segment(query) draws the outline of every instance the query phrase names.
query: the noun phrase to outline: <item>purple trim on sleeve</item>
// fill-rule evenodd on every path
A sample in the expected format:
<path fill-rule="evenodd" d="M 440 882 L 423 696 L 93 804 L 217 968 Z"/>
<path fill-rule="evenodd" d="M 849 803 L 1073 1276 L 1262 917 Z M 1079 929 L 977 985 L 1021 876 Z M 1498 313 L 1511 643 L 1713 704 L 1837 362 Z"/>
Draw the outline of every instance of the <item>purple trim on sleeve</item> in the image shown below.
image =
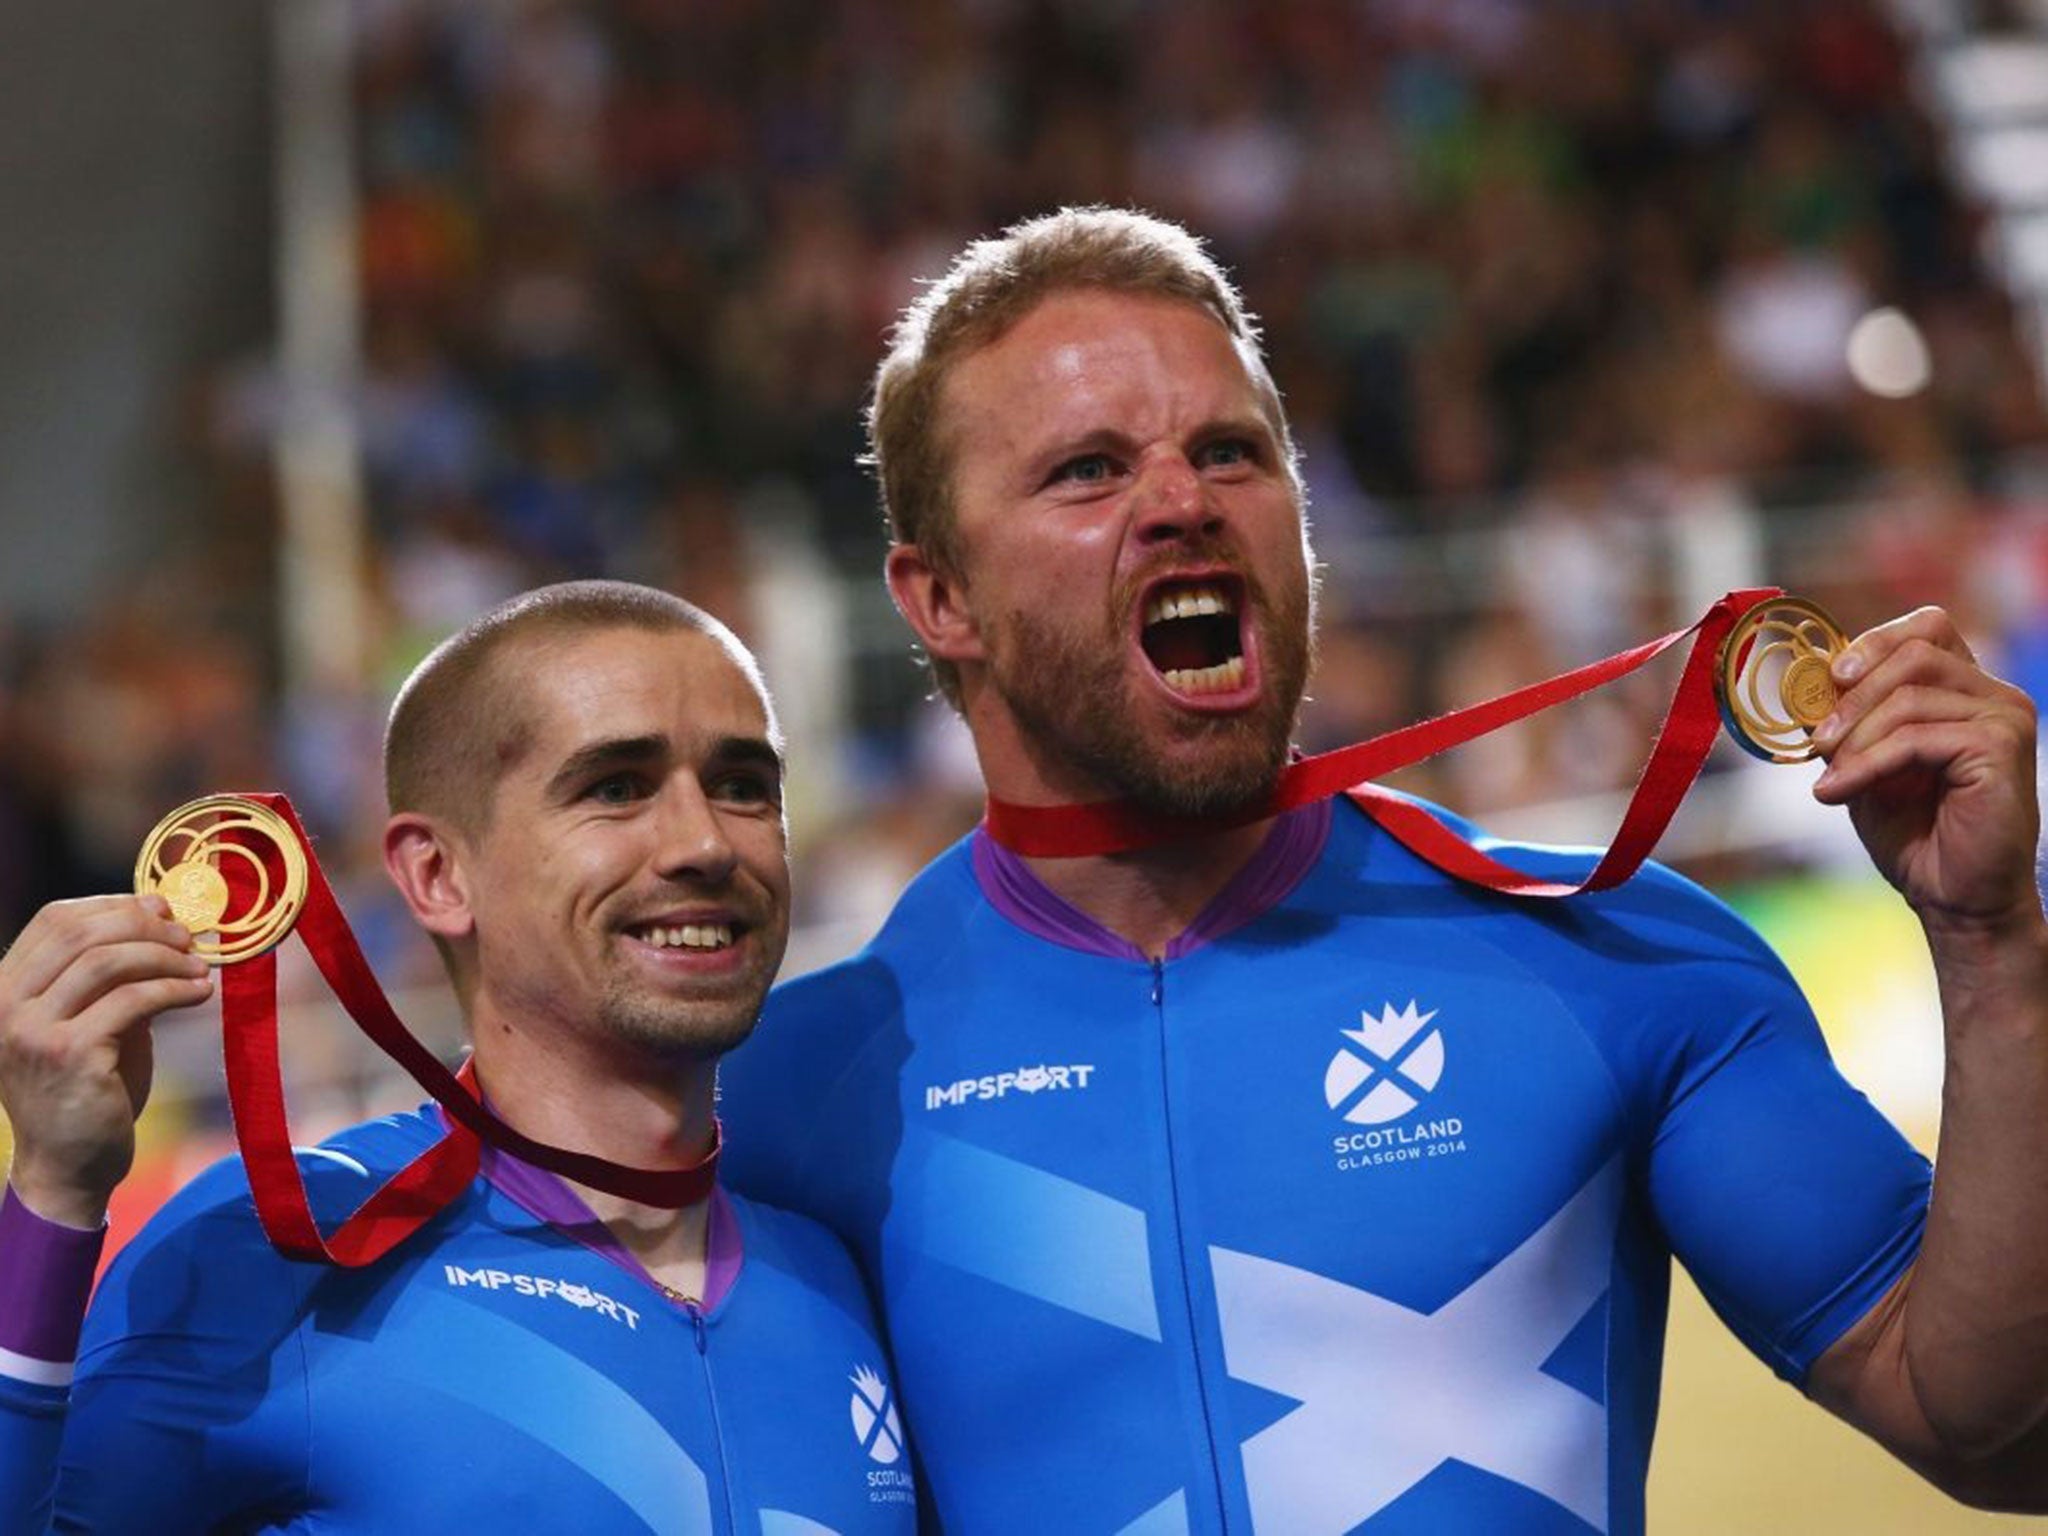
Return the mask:
<path fill-rule="evenodd" d="M 0 1350 L 50 1364 L 68 1364 L 75 1359 L 79 1336 L 105 1239 L 105 1227 L 86 1231 L 46 1220 L 23 1203 L 9 1184 L 0 1200 Z"/>
<path fill-rule="evenodd" d="M 575 1190 L 562 1179 L 486 1144 L 480 1151 L 480 1176 L 523 1208 L 658 1291 L 662 1289 L 638 1259 L 610 1231 Z M 715 1311 L 736 1281 L 744 1257 L 739 1227 L 723 1187 L 713 1186 L 706 1222 L 706 1276 L 702 1310 Z"/>
<path fill-rule="evenodd" d="M 1325 846 L 1332 821 L 1331 801 L 1322 800 L 1279 815 L 1257 852 L 1166 951 L 1166 959 L 1178 959 L 1254 921 L 1288 895 L 1313 866 Z M 977 828 L 969 843 L 974 876 L 991 905 L 1012 924 L 1052 943 L 1102 957 L 1146 961 L 1141 950 L 1056 894 L 1039 879 L 1022 857 L 996 843 L 983 828 Z"/>

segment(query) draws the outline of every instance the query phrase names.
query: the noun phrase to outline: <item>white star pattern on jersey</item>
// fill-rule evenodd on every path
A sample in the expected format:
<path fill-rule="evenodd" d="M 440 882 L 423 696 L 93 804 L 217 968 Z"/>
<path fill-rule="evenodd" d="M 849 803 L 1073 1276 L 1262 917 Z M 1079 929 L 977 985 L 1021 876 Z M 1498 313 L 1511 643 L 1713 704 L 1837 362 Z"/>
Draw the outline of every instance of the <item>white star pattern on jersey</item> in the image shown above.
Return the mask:
<path fill-rule="evenodd" d="M 1255 1527 L 1305 1536 L 1351 1531 L 1452 1458 L 1523 1485 L 1607 1530 L 1606 1411 L 1602 1405 L 1539 1369 L 1607 1289 L 1623 1181 L 1619 1159 L 1612 1161 L 1529 1239 L 1431 1314 L 1416 1312 L 1369 1292 L 1263 1257 L 1211 1248 L 1229 1375 L 1300 1400 L 1302 1405 L 1242 1445 Z"/>

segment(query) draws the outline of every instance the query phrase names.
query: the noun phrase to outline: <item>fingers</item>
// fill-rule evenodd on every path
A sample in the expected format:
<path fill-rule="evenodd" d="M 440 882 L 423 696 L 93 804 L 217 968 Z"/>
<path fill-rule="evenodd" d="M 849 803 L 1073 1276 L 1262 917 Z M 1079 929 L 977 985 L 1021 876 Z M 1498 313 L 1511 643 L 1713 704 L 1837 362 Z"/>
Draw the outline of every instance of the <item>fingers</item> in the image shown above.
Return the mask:
<path fill-rule="evenodd" d="M 158 979 L 196 981 L 209 977 L 209 967 L 196 956 L 151 940 L 99 943 L 76 955 L 43 992 L 39 1000 L 47 1014 L 60 1019 L 81 1015 L 103 997 L 130 984 Z"/>
<path fill-rule="evenodd" d="M 1869 674 L 1899 650 L 1917 642 L 1948 653 L 1972 664 L 1975 658 L 1948 613 L 1937 607 L 1925 607 L 1873 628 L 1856 637 L 1844 653 L 1836 658 L 1831 669 L 1838 682 L 1847 687 Z"/>
<path fill-rule="evenodd" d="M 1813 794 L 1825 804 L 1845 804 L 1874 786 L 1915 771 L 1933 778 L 1948 775 L 1955 764 L 1982 748 L 1981 727 L 1973 718 L 1961 717 L 1943 721 L 1922 720 L 1892 730 L 1864 745 L 1842 751 L 1813 786 Z"/>
<path fill-rule="evenodd" d="M 1844 802 L 1891 775 L 1916 770 L 1950 772 L 1960 763 L 1967 768 L 1996 766 L 2031 775 L 2035 722 L 2034 706 L 2022 691 L 1984 672 L 1946 613 L 1928 607 L 1863 634 L 1832 666 L 1842 690 L 1833 713 L 1814 732 L 1814 742 L 1830 766 L 1815 785 L 1816 796 L 1829 803 Z"/>
<path fill-rule="evenodd" d="M 114 895 L 51 903 L 35 915 L 0 962 L 0 993 L 19 1001 L 38 997 L 84 953 L 102 945 L 143 942 L 181 952 L 190 951 L 191 934 L 170 919 L 168 904 L 159 896 Z"/>

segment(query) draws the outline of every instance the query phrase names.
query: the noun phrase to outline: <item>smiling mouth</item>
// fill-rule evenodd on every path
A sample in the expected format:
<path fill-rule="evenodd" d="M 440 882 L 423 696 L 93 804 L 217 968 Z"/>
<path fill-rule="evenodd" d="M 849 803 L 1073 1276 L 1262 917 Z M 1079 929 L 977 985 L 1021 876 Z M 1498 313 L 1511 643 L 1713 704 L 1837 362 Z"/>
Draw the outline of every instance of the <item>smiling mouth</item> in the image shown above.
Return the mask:
<path fill-rule="evenodd" d="M 1187 696 L 1230 692 L 1244 686 L 1246 667 L 1240 621 L 1240 602 L 1235 586 L 1214 580 L 1164 583 L 1147 598 L 1139 640 L 1146 657 L 1170 689 Z"/>
<path fill-rule="evenodd" d="M 730 922 L 714 922 L 673 925 L 649 924 L 632 927 L 627 930 L 631 936 L 653 947 L 702 951 L 715 951 L 732 948 L 739 930 Z"/>

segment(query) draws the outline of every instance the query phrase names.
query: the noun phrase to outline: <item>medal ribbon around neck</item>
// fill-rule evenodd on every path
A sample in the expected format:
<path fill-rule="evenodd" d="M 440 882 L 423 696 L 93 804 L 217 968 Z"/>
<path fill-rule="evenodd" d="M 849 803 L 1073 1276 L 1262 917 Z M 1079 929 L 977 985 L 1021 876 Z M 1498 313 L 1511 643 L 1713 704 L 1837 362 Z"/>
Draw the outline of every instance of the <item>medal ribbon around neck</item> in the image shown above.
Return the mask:
<path fill-rule="evenodd" d="M 374 1262 L 456 1200 L 477 1176 L 481 1141 L 564 1178 L 643 1204 L 675 1209 L 701 1201 L 712 1188 L 722 1138 L 714 1127 L 714 1146 L 699 1163 L 681 1170 L 644 1170 L 535 1141 L 506 1124 L 481 1103 L 472 1063 L 453 1074 L 402 1023 L 385 997 L 329 886 L 289 800 L 281 794 L 253 793 L 198 801 L 171 813 L 146 842 L 137 871 L 138 892 L 164 891 L 182 922 L 218 922 L 215 942 L 197 942 L 194 950 L 222 968 L 223 1053 L 231 1112 L 259 1220 L 273 1248 L 290 1257 L 354 1268 Z M 279 1057 L 274 946 L 293 928 L 292 913 L 267 919 L 296 892 L 296 929 L 322 975 L 356 1026 L 440 1105 L 449 1123 L 445 1136 L 390 1178 L 328 1236 L 315 1223 L 290 1138 Z M 268 941 L 257 951 L 221 942 L 253 929 Z M 182 833 L 188 848 L 176 863 L 162 870 L 167 842 Z M 217 870 L 223 889 L 191 872 L 198 866 Z"/>
<path fill-rule="evenodd" d="M 1768 587 L 1734 590 L 1715 601 L 1697 623 L 1642 645 L 1484 702 L 1288 765 L 1270 796 L 1253 806 L 1215 819 L 1164 815 L 1121 800 L 1062 806 L 1026 806 L 990 798 L 983 825 L 997 843 L 1025 857 L 1082 857 L 1127 853 L 1264 819 L 1345 792 L 1385 831 L 1418 856 L 1459 880 L 1518 897 L 1557 898 L 1620 885 L 1645 861 L 1702 766 L 1723 721 L 1747 750 L 1781 761 L 1800 760 L 1813 752 L 1764 751 L 1749 733 L 1747 712 L 1727 702 L 1754 695 L 1752 672 L 1776 646 L 1758 643 L 1759 623 L 1782 609 L 1818 616 L 1812 605 Z M 1694 640 L 1673 699 L 1613 842 L 1586 878 L 1574 885 L 1545 881 L 1493 859 L 1409 798 L 1368 782 L 1633 673 L 1689 636 Z M 1797 723 L 1808 732 L 1820 719 L 1812 714 L 1813 668 L 1801 662 L 1799 674 L 1782 679 L 1804 690 Z M 1822 614 L 1828 643 L 1809 648 L 1823 659 L 1847 643 Z"/>

